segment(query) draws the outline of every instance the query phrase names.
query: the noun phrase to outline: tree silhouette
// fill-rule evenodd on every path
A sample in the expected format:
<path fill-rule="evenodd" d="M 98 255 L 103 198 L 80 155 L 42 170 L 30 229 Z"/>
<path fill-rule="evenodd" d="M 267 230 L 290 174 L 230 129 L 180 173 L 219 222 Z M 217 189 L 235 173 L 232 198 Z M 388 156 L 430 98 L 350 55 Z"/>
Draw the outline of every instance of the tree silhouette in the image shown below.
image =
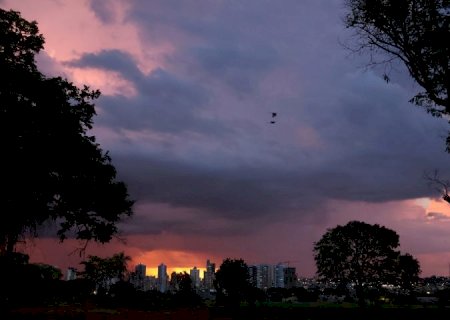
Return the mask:
<path fill-rule="evenodd" d="M 248 265 L 241 259 L 233 259 L 227 258 L 222 263 L 219 269 L 216 273 L 216 277 L 214 283 L 217 290 L 217 298 L 219 302 L 222 300 L 226 305 L 234 308 L 239 306 L 240 302 L 246 299 L 251 287 L 251 284 L 249 280 Z"/>
<path fill-rule="evenodd" d="M 0 254 L 11 253 L 20 237 L 27 231 L 35 232 L 37 226 L 50 219 L 59 224 L 58 235 L 62 241 L 70 234 L 78 239 L 108 242 L 117 231 L 117 222 L 132 214 L 132 202 L 129 198 L 125 184 L 116 180 L 116 171 L 107 152 L 101 149 L 94 136 L 87 134 L 92 127 L 95 111 L 93 101 L 99 97 L 100 93 L 87 87 L 79 88 L 61 77 L 48 78 L 37 69 L 34 56 L 43 48 L 44 38 L 39 32 L 36 22 L 29 22 L 22 18 L 19 12 L 0 10 L 0 143 L 2 147 L 2 156 L 0 160 L 3 187 L 0 196 L 0 201 L 4 215 L 0 228 Z"/>
<path fill-rule="evenodd" d="M 388 63 L 394 60 L 400 60 L 406 67 L 410 75 L 424 90 L 410 100 L 416 104 L 425 107 L 427 111 L 436 116 L 450 115 L 450 102 L 449 98 L 450 84 L 450 36 L 450 1 L 444 0 L 345 0 L 348 11 L 345 22 L 346 26 L 354 30 L 357 38 L 354 50 L 359 51 L 368 51 L 372 54 L 381 53 L 387 57 L 383 62 Z M 447 150 L 450 146 L 450 135 L 447 141 Z M 385 74 L 385 79 L 389 81 L 389 76 Z"/>
<path fill-rule="evenodd" d="M 399 256 L 398 263 L 398 284 L 405 289 L 411 290 L 414 284 L 416 284 L 419 280 L 419 275 L 421 272 L 420 265 L 417 259 L 416 259 L 411 255 L 407 253 Z"/>
<path fill-rule="evenodd" d="M 113 283 L 114 279 L 118 281 L 123 280 L 127 271 L 127 263 L 132 259 L 122 252 L 121 253 L 115 254 L 111 257 L 103 258 L 96 256 L 89 256 L 87 260 L 81 262 L 84 266 L 84 270 L 80 274 L 81 277 L 89 281 L 98 294 L 105 294 Z"/>
<path fill-rule="evenodd" d="M 185 272 L 181 273 L 176 273 L 175 276 L 176 279 L 175 280 L 177 284 L 179 292 L 188 293 L 192 291 L 193 290 L 193 286 L 192 279 L 189 274 L 188 274 Z"/>
<path fill-rule="evenodd" d="M 399 237 L 396 232 L 382 226 L 369 224 L 357 221 L 352 221 L 343 226 L 338 226 L 327 231 L 318 242 L 314 244 L 314 256 L 317 268 L 317 273 L 322 280 L 333 281 L 343 285 L 351 284 L 355 286 L 357 296 L 360 304 L 364 304 L 365 292 L 369 287 L 377 288 L 386 283 L 397 284 L 400 280 L 410 284 L 417 277 L 420 270 L 417 260 L 408 254 L 402 256 L 396 250 L 399 245 Z"/>

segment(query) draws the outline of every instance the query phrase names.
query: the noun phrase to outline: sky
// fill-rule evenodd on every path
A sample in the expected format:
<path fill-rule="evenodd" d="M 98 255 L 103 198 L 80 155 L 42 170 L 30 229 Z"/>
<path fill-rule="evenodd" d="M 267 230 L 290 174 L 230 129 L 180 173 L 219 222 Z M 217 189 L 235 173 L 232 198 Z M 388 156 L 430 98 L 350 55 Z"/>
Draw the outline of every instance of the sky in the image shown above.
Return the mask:
<path fill-rule="evenodd" d="M 446 120 L 435 118 L 408 102 L 420 89 L 400 64 L 367 67 L 369 54 L 353 54 L 348 48 L 355 40 L 351 31 L 344 27 L 344 0 L 245 0 L 179 0 L 144 1 L 134 0 L 39 0 L 0 0 L 1 8 L 19 10 L 27 20 L 36 20 L 46 41 L 45 48 L 37 57 L 38 67 L 48 76 L 63 76 L 78 85 L 86 84 L 103 92 L 96 104 L 97 114 L 92 132 L 104 150 L 108 150 L 121 180 L 127 184 L 131 198 L 135 201 L 134 216 L 120 224 L 120 236 L 124 241 L 113 241 L 107 245 L 90 244 L 86 254 L 109 255 L 121 251 L 132 257 L 132 264 L 143 263 L 153 270 L 162 262 L 172 268 L 204 267 L 208 258 L 219 266 L 224 258 L 242 258 L 249 264 L 283 262 L 297 268 L 298 276 L 314 276 L 313 244 L 330 228 L 355 220 L 387 226 L 399 233 L 402 252 L 409 252 L 420 261 L 423 276 L 450 274 L 450 205 L 441 201 L 439 191 L 424 177 L 438 169 L 441 178 L 450 177 L 449 156 L 445 151 L 445 139 L 449 129 Z M 72 239 L 61 244 L 44 230 L 43 235 L 22 245 L 35 261 L 54 264 L 62 268 L 78 264 L 80 258 L 74 251 L 79 244 Z M 383 81 L 383 72 L 389 73 L 391 82 Z"/>

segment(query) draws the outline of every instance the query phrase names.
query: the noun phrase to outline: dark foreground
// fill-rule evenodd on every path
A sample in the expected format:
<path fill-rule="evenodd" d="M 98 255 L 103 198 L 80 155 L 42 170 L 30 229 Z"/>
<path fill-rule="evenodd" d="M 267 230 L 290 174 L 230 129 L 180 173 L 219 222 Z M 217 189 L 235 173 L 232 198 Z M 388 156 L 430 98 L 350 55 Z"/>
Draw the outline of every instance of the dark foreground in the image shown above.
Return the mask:
<path fill-rule="evenodd" d="M 251 308 L 247 307 L 242 307 L 234 311 L 216 307 L 181 308 L 170 310 L 144 311 L 129 309 L 104 309 L 92 307 L 58 306 L 60 307 L 50 307 L 20 308 L 11 310 L 5 319 L 17 320 L 22 319 L 30 319 L 34 320 L 41 319 L 116 320 L 176 320 L 210 320 L 215 319 L 219 320 L 232 319 L 265 319 L 269 320 L 286 319 L 324 320 L 337 319 L 389 320 L 410 319 L 450 319 L 450 308 L 426 307 L 369 308 L 319 307 L 285 307 L 263 306 Z"/>

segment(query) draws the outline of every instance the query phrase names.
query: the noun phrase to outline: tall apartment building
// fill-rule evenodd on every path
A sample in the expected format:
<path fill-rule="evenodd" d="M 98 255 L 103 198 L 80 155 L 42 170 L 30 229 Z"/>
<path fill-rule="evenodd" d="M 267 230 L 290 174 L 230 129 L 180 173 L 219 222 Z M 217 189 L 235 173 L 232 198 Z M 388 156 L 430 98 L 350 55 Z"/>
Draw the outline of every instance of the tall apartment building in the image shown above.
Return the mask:
<path fill-rule="evenodd" d="M 142 264 L 139 264 L 135 266 L 135 271 L 136 275 L 142 278 L 144 278 L 146 275 L 146 265 Z"/>
<path fill-rule="evenodd" d="M 214 289 L 215 271 L 215 263 L 211 263 L 209 259 L 208 259 L 206 263 L 206 269 L 204 273 L 203 284 L 204 282 L 204 288 L 208 290 Z"/>
<path fill-rule="evenodd" d="M 192 282 L 193 287 L 197 289 L 198 288 L 200 287 L 200 271 L 195 265 L 193 269 L 190 269 L 190 275 Z"/>
<path fill-rule="evenodd" d="M 257 266 L 255 265 L 249 265 L 248 268 L 249 280 L 252 285 L 256 287 L 257 285 Z"/>
<path fill-rule="evenodd" d="M 142 264 L 139 264 L 135 266 L 135 271 L 133 275 L 132 276 L 132 281 L 135 288 L 142 291 L 146 291 L 147 288 L 146 283 L 147 280 L 146 275 L 146 265 Z"/>
<path fill-rule="evenodd" d="M 288 288 L 296 287 L 297 285 L 298 279 L 296 272 L 296 268 L 294 267 L 288 267 L 284 269 L 284 287 L 290 289 Z"/>
<path fill-rule="evenodd" d="M 287 267 L 286 265 L 282 264 L 277 264 L 274 269 L 274 277 L 275 275 L 274 287 L 280 288 L 284 288 L 285 286 L 285 279 L 284 272 Z"/>
<path fill-rule="evenodd" d="M 158 290 L 161 292 L 166 292 L 168 288 L 168 280 L 167 267 L 165 264 L 161 263 L 158 267 L 158 277 L 157 282 L 158 280 Z"/>
<path fill-rule="evenodd" d="M 280 263 L 276 265 L 265 264 L 251 265 L 248 269 L 250 282 L 258 288 L 263 289 L 267 289 L 272 287 L 283 288 L 291 288 L 297 285 L 297 280 L 296 269 L 293 267 L 289 267 L 284 264 Z"/>
<path fill-rule="evenodd" d="M 275 279 L 274 270 L 274 266 L 266 264 L 258 264 L 260 265 L 256 265 L 256 287 L 260 288 L 261 289 L 267 289 L 273 287 L 274 287 Z"/>
<path fill-rule="evenodd" d="M 68 281 L 72 280 L 75 280 L 77 277 L 77 269 L 73 267 L 69 267 L 67 270 L 66 280 Z"/>

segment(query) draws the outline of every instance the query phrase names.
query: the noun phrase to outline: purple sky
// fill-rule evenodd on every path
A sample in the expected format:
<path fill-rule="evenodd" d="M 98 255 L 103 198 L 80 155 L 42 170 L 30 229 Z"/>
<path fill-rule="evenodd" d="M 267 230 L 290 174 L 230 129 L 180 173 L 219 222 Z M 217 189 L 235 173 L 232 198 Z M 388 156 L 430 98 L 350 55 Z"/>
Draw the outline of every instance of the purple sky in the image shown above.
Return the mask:
<path fill-rule="evenodd" d="M 39 67 L 49 75 L 63 75 L 78 84 L 88 84 L 101 90 L 93 132 L 104 149 L 109 151 L 121 179 L 127 183 L 132 198 L 136 200 L 135 216 L 121 225 L 122 234 L 128 241 L 126 246 L 114 242 L 105 247 L 92 246 L 87 253 L 106 254 L 122 250 L 133 257 L 133 263 L 143 262 L 155 268 L 161 261 L 173 267 L 203 266 L 208 257 L 219 264 L 225 257 L 241 257 L 249 263 L 275 263 L 289 260 L 301 276 L 312 276 L 315 270 L 312 254 L 313 243 L 329 228 L 355 219 L 392 228 L 400 234 L 401 249 L 416 256 L 421 263 L 424 276 L 433 274 L 448 275 L 450 259 L 450 208 L 439 200 L 439 193 L 427 184 L 423 174 L 438 169 L 443 178 L 450 175 L 445 145 L 448 126 L 445 120 L 433 118 L 407 101 L 419 90 L 399 64 L 390 69 L 391 83 L 382 79 L 383 67 L 367 69 L 368 55 L 352 55 L 343 45 L 352 41 L 351 34 L 341 23 L 345 13 L 343 0 L 227 1 L 128 1 L 0 0 L 2 8 L 19 10 L 26 19 L 36 20 L 46 40 L 45 50 L 38 57 Z M 72 241 L 60 246 L 55 240 L 45 238 L 26 245 L 33 258 L 64 266 L 75 263 L 76 257 L 66 255 L 75 247 Z M 270 124 L 272 112 L 277 112 L 276 123 Z"/>

